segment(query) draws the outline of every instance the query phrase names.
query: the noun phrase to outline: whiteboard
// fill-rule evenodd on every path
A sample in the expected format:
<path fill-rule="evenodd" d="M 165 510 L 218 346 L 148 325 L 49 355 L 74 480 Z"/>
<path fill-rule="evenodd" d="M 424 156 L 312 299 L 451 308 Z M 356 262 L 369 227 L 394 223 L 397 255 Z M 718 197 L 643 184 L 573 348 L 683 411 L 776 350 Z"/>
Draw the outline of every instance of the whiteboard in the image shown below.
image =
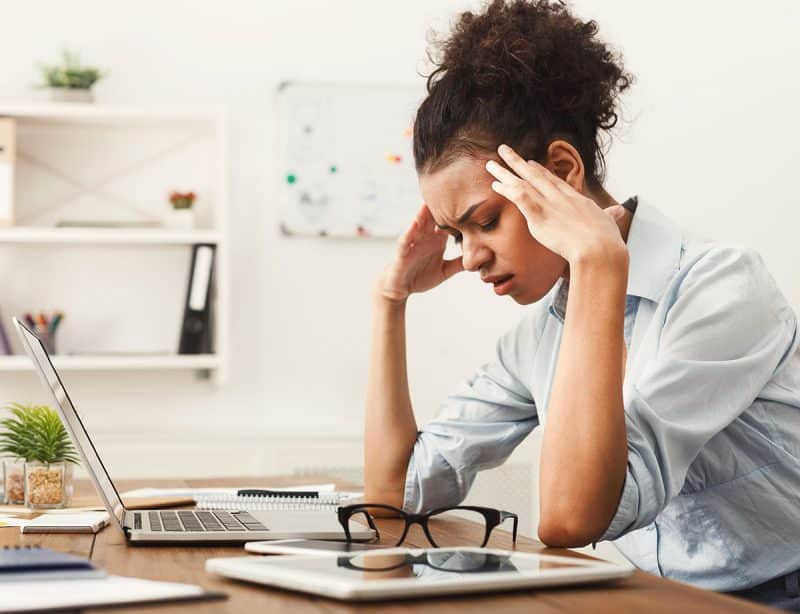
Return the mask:
<path fill-rule="evenodd" d="M 280 229 L 286 235 L 345 237 L 397 237 L 406 229 L 421 202 L 412 155 L 412 125 L 417 106 L 425 95 L 424 87 L 333 84 L 313 84 L 286 82 L 279 87 L 277 95 L 280 170 Z"/>

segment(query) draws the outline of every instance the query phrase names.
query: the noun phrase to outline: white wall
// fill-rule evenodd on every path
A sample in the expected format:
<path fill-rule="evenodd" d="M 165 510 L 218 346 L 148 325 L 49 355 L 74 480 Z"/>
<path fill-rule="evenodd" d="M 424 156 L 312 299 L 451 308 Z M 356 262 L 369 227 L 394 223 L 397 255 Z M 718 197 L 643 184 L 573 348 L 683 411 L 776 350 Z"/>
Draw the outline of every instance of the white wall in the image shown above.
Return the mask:
<path fill-rule="evenodd" d="M 392 242 L 289 239 L 279 236 L 274 204 L 278 177 L 274 164 L 272 94 L 281 79 L 419 83 L 428 26 L 443 26 L 460 7 L 475 4 L 448 0 L 271 2 L 232 0 L 227 2 L 101 1 L 78 0 L 69 3 L 0 1 L 5 29 L 0 41 L 0 97 L 7 101 L 31 99 L 36 62 L 56 59 L 63 45 L 80 50 L 83 58 L 111 71 L 95 92 L 100 103 L 226 105 L 230 113 L 232 280 L 232 376 L 219 388 L 176 373 L 69 373 L 67 385 L 120 472 L 129 474 L 212 473 L 286 471 L 308 457 L 307 466 L 358 464 L 368 350 L 371 284 L 394 249 Z M 621 49 L 638 82 L 625 104 L 630 121 L 608 155 L 610 192 L 621 199 L 636 192 L 697 232 L 759 248 L 795 306 L 800 304 L 800 279 L 796 278 L 798 201 L 794 177 L 800 150 L 796 64 L 800 54 L 800 4 L 792 0 L 759 3 L 703 2 L 580 1 L 576 4 L 581 15 L 598 19 L 603 33 Z M 462 275 L 437 291 L 411 300 L 408 337 L 412 393 L 420 422 L 433 415 L 440 398 L 489 355 L 496 337 L 522 315 L 522 309 L 492 295 L 474 276 Z M 48 400 L 32 374 L 0 374 L 0 401 Z M 14 279 L 1 279 L 0 296 L 14 292 Z M 181 442 L 175 455 L 167 453 L 174 438 Z"/>

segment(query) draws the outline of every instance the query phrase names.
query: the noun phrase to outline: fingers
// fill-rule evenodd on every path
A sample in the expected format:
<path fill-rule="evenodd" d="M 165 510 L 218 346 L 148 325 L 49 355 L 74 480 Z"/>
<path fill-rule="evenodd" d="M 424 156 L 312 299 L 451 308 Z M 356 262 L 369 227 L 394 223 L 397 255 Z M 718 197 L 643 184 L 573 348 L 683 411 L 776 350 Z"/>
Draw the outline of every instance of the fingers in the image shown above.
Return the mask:
<path fill-rule="evenodd" d="M 448 235 L 437 227 L 431 212 L 427 205 L 424 202 L 417 211 L 410 225 L 401 236 L 397 239 L 398 253 L 402 255 L 407 255 L 416 244 L 433 239 L 438 242 L 445 243 Z"/>
<path fill-rule="evenodd" d="M 486 164 L 486 170 L 496 178 L 497 180 L 510 186 L 523 183 L 523 180 L 520 176 L 512 172 L 500 164 L 493 160 L 489 160 Z"/>
<path fill-rule="evenodd" d="M 498 149 L 498 153 L 503 161 L 520 177 L 532 185 L 542 194 L 548 197 L 552 197 L 558 193 L 554 181 L 555 176 L 544 167 L 533 161 L 526 161 L 516 152 L 510 147 L 506 145 L 501 145 Z"/>
<path fill-rule="evenodd" d="M 519 184 L 511 185 L 498 181 L 493 181 L 491 187 L 494 191 L 510 201 L 519 208 L 521 208 L 524 214 L 526 210 L 536 209 L 540 208 L 540 204 L 536 200 L 533 194 L 534 190 L 531 186 L 525 187 Z M 538 198 L 542 198 L 541 195 L 537 193 Z"/>
<path fill-rule="evenodd" d="M 495 161 L 491 160 L 486 163 L 486 170 L 495 177 L 496 181 L 492 182 L 491 188 L 496 192 L 519 207 L 530 209 L 539 208 L 544 198 L 542 194 L 531 184 L 503 167 Z"/>
<path fill-rule="evenodd" d="M 413 245 L 413 242 L 417 232 L 418 226 L 417 218 L 416 217 L 405 231 L 398 239 L 397 243 L 398 247 L 398 252 L 402 255 L 406 254 Z"/>
<path fill-rule="evenodd" d="M 449 260 L 445 260 L 443 269 L 444 273 L 444 278 L 445 280 L 451 277 L 457 273 L 464 271 L 463 262 L 463 257 L 459 257 Z"/>

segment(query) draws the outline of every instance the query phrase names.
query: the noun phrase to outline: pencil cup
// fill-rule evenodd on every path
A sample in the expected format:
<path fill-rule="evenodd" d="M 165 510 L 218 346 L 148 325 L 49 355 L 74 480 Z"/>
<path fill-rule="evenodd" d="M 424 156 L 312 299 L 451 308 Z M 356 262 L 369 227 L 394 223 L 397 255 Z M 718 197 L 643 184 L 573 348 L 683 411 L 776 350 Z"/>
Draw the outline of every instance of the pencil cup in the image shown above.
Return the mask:
<path fill-rule="evenodd" d="M 46 351 L 51 355 L 56 355 L 56 337 L 55 332 L 43 331 L 40 328 L 37 332 L 37 336 L 41 341 L 44 346 Z"/>

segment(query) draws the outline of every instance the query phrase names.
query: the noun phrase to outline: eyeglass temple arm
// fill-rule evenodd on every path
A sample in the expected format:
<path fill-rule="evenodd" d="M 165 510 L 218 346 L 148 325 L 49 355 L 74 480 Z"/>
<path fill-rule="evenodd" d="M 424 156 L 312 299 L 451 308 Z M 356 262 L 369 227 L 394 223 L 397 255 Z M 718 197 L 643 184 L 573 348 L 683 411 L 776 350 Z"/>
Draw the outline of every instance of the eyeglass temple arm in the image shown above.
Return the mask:
<path fill-rule="evenodd" d="M 353 540 L 350 533 L 348 522 L 350 517 L 355 514 L 363 514 L 367 521 L 368 525 L 375 533 L 375 540 L 380 540 L 380 533 L 371 516 L 366 510 L 360 509 L 353 510 L 346 515 L 342 514 L 343 507 L 338 513 L 340 523 L 344 529 L 346 538 L 348 542 L 354 541 Z"/>
<path fill-rule="evenodd" d="M 512 543 L 516 542 L 518 523 L 518 518 L 517 514 L 510 512 L 500 512 L 500 519 L 501 523 L 509 518 L 513 519 L 512 539 Z"/>
<path fill-rule="evenodd" d="M 363 512 L 366 517 L 368 524 L 371 529 L 375 531 L 375 539 L 378 540 L 380 539 L 380 533 L 371 516 L 372 515 L 365 511 Z"/>

